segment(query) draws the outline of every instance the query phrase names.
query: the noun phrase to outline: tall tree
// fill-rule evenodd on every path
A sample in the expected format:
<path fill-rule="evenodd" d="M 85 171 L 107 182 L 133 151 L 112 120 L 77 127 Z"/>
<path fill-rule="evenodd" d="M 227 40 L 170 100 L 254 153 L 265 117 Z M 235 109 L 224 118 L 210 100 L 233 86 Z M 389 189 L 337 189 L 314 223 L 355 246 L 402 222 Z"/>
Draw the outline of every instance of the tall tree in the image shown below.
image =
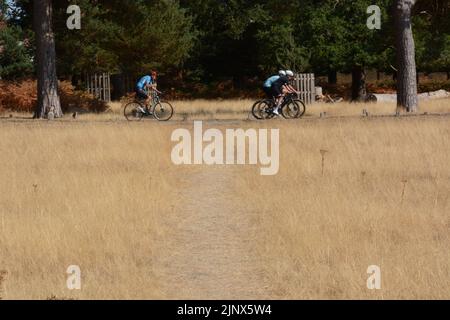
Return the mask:
<path fill-rule="evenodd" d="M 367 98 L 366 79 L 366 69 L 387 65 L 389 47 L 388 42 L 388 35 L 391 25 L 387 9 L 393 0 L 381 0 L 377 1 L 381 11 L 381 30 L 368 28 L 367 23 L 368 16 L 367 9 L 374 2 L 370 0 L 340 1 L 331 0 L 303 0 L 302 10 L 298 11 L 299 16 L 297 20 L 301 26 L 297 31 L 302 35 L 303 43 L 312 51 L 311 62 L 315 71 L 322 74 L 328 74 L 330 79 L 334 83 L 336 71 L 352 74 L 352 100 L 357 101 L 363 101 Z"/>
<path fill-rule="evenodd" d="M 198 41 L 195 41 L 195 48 L 192 55 L 187 64 L 191 71 L 189 77 L 195 80 L 202 80 L 208 82 L 212 80 L 236 78 L 257 74 L 258 64 L 257 58 L 258 42 L 255 35 L 258 31 L 259 26 L 265 23 L 266 14 L 259 3 L 267 1 L 245 0 L 181 0 L 181 4 L 194 18 L 194 22 L 199 32 Z"/>
<path fill-rule="evenodd" d="M 417 74 L 415 56 L 415 45 L 413 36 L 411 18 L 412 20 L 412 9 L 416 1 L 417 0 L 397 0 L 395 6 L 395 18 L 396 40 L 397 64 L 398 68 L 397 85 L 397 104 L 400 109 L 405 109 L 409 112 L 418 112 L 417 82 Z"/>
<path fill-rule="evenodd" d="M 196 36 L 196 32 L 193 27 L 192 19 L 176 0 L 82 0 L 77 1 L 82 13 L 82 30 L 68 30 L 66 23 L 67 16 L 66 11 L 70 1 L 66 0 L 54 1 L 54 27 L 56 38 L 56 50 L 58 57 L 58 71 L 60 76 L 65 75 L 81 74 L 87 72 L 114 72 L 137 73 L 148 72 L 153 68 L 164 70 L 175 69 L 182 65 L 191 53 Z"/>
<path fill-rule="evenodd" d="M 54 117 L 58 118 L 63 116 L 58 90 L 58 82 L 56 70 L 56 62 L 55 43 L 52 25 L 52 0 L 34 0 L 33 6 L 34 26 L 36 37 L 36 57 L 37 69 L 38 91 L 38 102 L 34 117 L 39 118 Z"/>
<path fill-rule="evenodd" d="M 414 34 L 416 57 L 417 69 L 428 72 L 437 72 L 446 71 L 450 80 L 450 0 L 417 0 L 413 12 Z"/>
<path fill-rule="evenodd" d="M 8 25 L 0 20 L 0 79 L 15 80 L 31 76 L 34 70 L 31 55 L 31 50 L 29 47 L 29 42 L 27 38 L 26 39 L 20 27 L 12 25 Z"/>

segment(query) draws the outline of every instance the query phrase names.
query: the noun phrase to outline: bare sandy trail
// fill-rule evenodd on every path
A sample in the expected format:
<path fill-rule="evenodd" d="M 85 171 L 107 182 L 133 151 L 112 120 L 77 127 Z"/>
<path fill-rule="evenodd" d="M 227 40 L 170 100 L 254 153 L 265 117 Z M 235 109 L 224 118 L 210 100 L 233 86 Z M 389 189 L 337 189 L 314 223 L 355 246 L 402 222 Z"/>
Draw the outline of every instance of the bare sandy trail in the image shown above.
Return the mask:
<path fill-rule="evenodd" d="M 254 223 L 256 212 L 245 212 L 236 193 L 233 189 L 233 178 L 237 177 L 238 171 L 228 167 L 213 167 L 196 170 L 191 176 L 187 177 L 188 187 L 181 192 L 180 196 L 183 200 L 174 210 L 174 216 L 166 222 L 179 227 L 172 227 L 168 242 L 163 245 L 165 250 L 155 269 L 161 272 L 159 277 L 163 287 L 163 294 L 169 299 L 262 299 L 268 296 L 268 289 L 262 269 L 262 260 L 253 249 L 258 239 L 258 232 L 257 227 Z"/>

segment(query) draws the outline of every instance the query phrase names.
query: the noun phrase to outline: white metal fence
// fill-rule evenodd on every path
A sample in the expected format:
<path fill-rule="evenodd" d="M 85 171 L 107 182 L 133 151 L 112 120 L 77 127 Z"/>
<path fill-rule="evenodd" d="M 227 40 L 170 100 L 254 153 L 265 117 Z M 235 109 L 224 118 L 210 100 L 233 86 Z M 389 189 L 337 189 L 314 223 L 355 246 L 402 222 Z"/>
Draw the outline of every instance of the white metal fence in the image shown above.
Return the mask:
<path fill-rule="evenodd" d="M 97 98 L 104 101 L 109 102 L 111 101 L 111 77 L 110 73 L 98 73 L 94 74 L 86 75 L 85 79 L 86 89 L 89 93 L 94 95 Z M 315 102 L 316 93 L 315 86 L 315 75 L 312 73 L 301 73 L 295 75 L 292 85 L 297 89 L 300 93 L 298 98 L 305 102 L 305 104 L 311 104 Z M 132 92 L 135 84 L 134 78 L 129 76 L 124 76 L 122 80 L 125 92 Z"/>
<path fill-rule="evenodd" d="M 306 104 L 311 104 L 315 102 L 316 93 L 315 86 L 315 75 L 312 73 L 302 73 L 300 74 L 296 74 L 293 82 L 293 86 L 299 91 L 300 91 L 299 98 L 300 99 Z"/>
<path fill-rule="evenodd" d="M 86 75 L 85 82 L 86 86 L 86 90 L 91 94 L 93 94 L 97 98 L 104 101 L 109 102 L 111 101 L 111 88 L 110 73 L 97 73 L 92 75 Z"/>

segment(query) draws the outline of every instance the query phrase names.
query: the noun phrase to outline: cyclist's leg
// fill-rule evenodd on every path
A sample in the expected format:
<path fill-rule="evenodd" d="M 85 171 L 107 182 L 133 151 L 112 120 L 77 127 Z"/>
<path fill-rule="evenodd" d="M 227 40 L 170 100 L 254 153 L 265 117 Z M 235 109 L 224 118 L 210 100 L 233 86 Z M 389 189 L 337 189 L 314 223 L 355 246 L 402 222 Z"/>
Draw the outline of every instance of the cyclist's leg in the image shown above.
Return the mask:
<path fill-rule="evenodd" d="M 289 88 L 285 87 L 284 88 L 283 86 L 281 95 L 280 100 L 281 98 L 280 102 L 279 106 L 280 106 L 285 102 L 284 100 L 286 97 L 290 92 Z"/>
<path fill-rule="evenodd" d="M 137 99 L 142 100 L 147 100 L 149 97 L 143 89 L 137 88 L 135 89 L 136 97 Z"/>
<path fill-rule="evenodd" d="M 145 106 L 147 109 L 148 104 L 147 102 L 149 98 L 149 97 L 144 90 L 140 89 L 141 88 L 136 88 L 135 91 L 136 95 L 136 99 L 142 103 L 142 101 L 145 101 Z M 145 110 L 141 110 L 141 112 L 146 113 L 148 112 Z"/>
<path fill-rule="evenodd" d="M 277 114 L 279 113 L 279 108 L 282 102 L 283 96 L 283 94 L 281 88 L 274 86 L 272 89 L 272 94 L 274 98 L 275 96 L 275 104 L 274 113 Z"/>
<path fill-rule="evenodd" d="M 154 95 L 153 88 L 151 87 L 149 92 L 151 93 L 148 96 L 147 94 L 146 105 L 147 107 L 151 106 L 153 97 Z"/>

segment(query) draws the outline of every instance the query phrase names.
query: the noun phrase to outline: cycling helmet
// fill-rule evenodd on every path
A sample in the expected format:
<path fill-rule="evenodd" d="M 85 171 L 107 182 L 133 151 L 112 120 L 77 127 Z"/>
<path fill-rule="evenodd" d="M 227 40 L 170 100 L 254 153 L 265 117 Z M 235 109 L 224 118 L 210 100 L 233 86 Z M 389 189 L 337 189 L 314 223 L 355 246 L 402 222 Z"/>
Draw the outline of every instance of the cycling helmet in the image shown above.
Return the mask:
<path fill-rule="evenodd" d="M 287 70 L 286 73 L 286 75 L 290 77 L 294 77 L 294 75 L 293 71 L 289 70 Z"/>
<path fill-rule="evenodd" d="M 282 70 L 279 71 L 279 76 L 286 76 L 286 71 Z"/>

